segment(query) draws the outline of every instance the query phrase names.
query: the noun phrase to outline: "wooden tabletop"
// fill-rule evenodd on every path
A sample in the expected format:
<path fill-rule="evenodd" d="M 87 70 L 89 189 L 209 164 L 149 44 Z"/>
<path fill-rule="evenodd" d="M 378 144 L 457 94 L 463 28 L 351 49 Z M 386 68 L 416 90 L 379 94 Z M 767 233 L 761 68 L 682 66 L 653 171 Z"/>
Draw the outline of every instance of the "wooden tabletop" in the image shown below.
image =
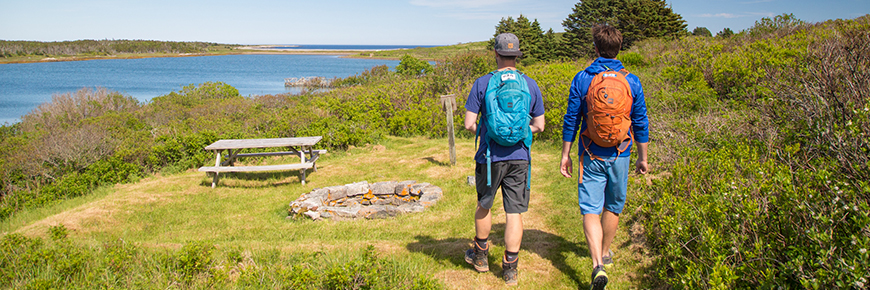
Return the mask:
<path fill-rule="evenodd" d="M 216 141 L 204 148 L 207 150 L 241 149 L 246 148 L 265 148 L 278 147 L 301 146 L 313 146 L 322 139 L 322 136 L 316 136 L 312 137 L 303 137 L 281 138 L 253 139 L 229 139 Z"/>

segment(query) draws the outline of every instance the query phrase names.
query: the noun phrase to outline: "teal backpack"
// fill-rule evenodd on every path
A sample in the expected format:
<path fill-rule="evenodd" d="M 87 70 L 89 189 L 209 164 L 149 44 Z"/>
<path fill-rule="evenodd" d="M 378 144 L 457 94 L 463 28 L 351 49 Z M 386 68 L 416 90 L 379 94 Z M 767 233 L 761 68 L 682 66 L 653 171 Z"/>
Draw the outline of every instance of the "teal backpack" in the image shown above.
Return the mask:
<path fill-rule="evenodd" d="M 487 86 L 484 104 L 486 109 L 485 118 L 487 133 L 482 139 L 488 144 L 485 157 L 487 162 L 487 186 L 491 186 L 491 161 L 490 150 L 492 141 L 503 146 L 511 146 L 523 141 L 525 148 L 530 148 L 533 138 L 530 127 L 531 115 L 530 117 L 531 95 L 525 77 L 521 72 L 515 70 L 491 71 L 492 76 Z M 530 185 L 530 169 L 527 181 L 527 187 Z M 476 130 L 479 138 L 480 130 Z"/>

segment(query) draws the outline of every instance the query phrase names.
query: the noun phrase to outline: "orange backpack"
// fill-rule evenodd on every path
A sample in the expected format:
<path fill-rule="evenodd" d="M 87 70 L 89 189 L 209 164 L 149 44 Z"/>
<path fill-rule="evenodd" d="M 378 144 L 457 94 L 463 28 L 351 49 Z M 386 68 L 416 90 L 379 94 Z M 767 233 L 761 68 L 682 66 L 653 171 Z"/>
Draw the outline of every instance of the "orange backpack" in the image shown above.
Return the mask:
<path fill-rule="evenodd" d="M 593 142 L 602 147 L 616 147 L 619 153 L 625 152 L 633 139 L 631 132 L 631 121 L 630 116 L 633 100 L 630 86 L 626 78 L 629 72 L 624 69 L 617 71 L 607 68 L 608 69 L 596 75 L 593 79 L 588 90 L 586 101 L 588 110 L 587 115 L 587 128 L 581 135 L 586 152 L 591 158 L 602 159 L 592 154 L 588 149 Z M 590 140 L 587 145 L 585 138 Z"/>

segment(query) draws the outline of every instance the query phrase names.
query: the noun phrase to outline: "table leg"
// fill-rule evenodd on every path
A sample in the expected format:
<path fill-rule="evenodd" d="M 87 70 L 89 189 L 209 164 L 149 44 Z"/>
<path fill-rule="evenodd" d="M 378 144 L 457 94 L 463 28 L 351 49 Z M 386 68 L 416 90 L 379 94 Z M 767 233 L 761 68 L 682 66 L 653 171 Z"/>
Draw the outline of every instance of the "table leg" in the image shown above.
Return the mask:
<path fill-rule="evenodd" d="M 301 163 L 305 163 L 306 160 L 305 155 L 304 147 L 302 147 L 301 150 L 299 150 L 300 155 Z M 302 168 L 301 173 L 301 177 L 302 175 L 301 181 L 302 185 L 305 185 L 306 170 Z"/>
<path fill-rule="evenodd" d="M 215 150 L 216 154 L 216 158 L 215 167 L 219 167 L 221 164 L 221 154 L 222 150 Z M 215 188 L 219 178 L 219 174 L 218 172 L 214 172 L 214 175 L 212 184 L 212 188 Z"/>

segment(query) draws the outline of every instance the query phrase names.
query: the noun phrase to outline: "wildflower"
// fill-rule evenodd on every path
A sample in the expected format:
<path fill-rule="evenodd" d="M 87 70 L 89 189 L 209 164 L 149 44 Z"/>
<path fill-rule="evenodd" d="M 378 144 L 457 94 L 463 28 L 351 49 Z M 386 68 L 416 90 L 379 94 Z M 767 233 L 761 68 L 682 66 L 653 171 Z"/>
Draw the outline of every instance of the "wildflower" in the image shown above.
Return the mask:
<path fill-rule="evenodd" d="M 858 211 L 858 207 L 857 206 L 853 206 L 853 210 L 856 211 Z"/>
<path fill-rule="evenodd" d="M 847 121 L 846 125 L 849 126 L 853 125 L 852 124 L 852 121 L 850 120 L 848 121 Z"/>
<path fill-rule="evenodd" d="M 839 190 L 839 187 L 838 186 L 834 186 L 833 189 L 835 190 Z"/>
<path fill-rule="evenodd" d="M 738 251 L 738 249 L 736 247 L 732 246 L 731 250 L 735 253 L 739 252 Z"/>
<path fill-rule="evenodd" d="M 863 254 L 867 252 L 867 249 L 865 248 L 863 248 L 858 251 L 862 254 Z"/>
<path fill-rule="evenodd" d="M 856 243 L 856 240 L 853 239 L 851 242 L 852 245 L 856 245 L 857 241 Z"/>
<path fill-rule="evenodd" d="M 841 199 L 839 197 L 835 197 L 834 201 L 835 203 L 839 201 Z"/>
<path fill-rule="evenodd" d="M 864 283 L 857 281 L 856 280 L 855 285 L 856 287 L 860 289 L 864 287 Z"/>
<path fill-rule="evenodd" d="M 870 111 L 870 108 L 866 107 L 864 109 L 865 112 Z"/>

